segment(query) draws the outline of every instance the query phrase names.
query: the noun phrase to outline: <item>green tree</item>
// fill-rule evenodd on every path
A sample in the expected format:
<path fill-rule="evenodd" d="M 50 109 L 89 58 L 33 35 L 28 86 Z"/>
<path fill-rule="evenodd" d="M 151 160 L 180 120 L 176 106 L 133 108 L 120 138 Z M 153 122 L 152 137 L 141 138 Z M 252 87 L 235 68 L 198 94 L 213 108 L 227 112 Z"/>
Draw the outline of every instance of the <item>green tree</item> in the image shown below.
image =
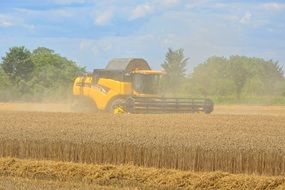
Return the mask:
<path fill-rule="evenodd" d="M 190 78 L 192 82 L 190 83 L 191 85 L 187 88 L 192 89 L 192 93 L 197 94 L 202 94 L 203 96 L 214 95 L 231 95 L 233 90 L 233 82 L 228 79 L 230 74 L 229 73 L 226 68 L 228 67 L 228 61 L 226 58 L 222 57 L 217 57 L 213 56 L 215 57 L 210 57 L 207 61 L 201 64 L 194 68 L 193 72 Z"/>
<path fill-rule="evenodd" d="M 71 88 L 74 80 L 78 73 L 84 72 L 84 69 L 77 66 L 75 62 L 69 60 L 57 54 L 52 50 L 42 47 L 41 47 L 34 50 L 32 54 L 32 60 L 35 66 L 32 79 L 30 82 L 30 84 L 34 90 L 34 93 L 37 99 L 49 98 L 50 97 L 59 98 L 63 98 L 71 94 Z"/>
<path fill-rule="evenodd" d="M 11 86 L 9 79 L 9 78 L 2 68 L 2 66 L 0 63 L 0 101 L 7 101 L 9 98 L 9 94 L 10 94 L 9 90 L 10 84 Z"/>
<path fill-rule="evenodd" d="M 193 72 L 190 77 L 190 82 L 192 91 L 188 90 L 190 93 L 196 92 L 204 95 L 221 96 L 235 96 L 238 100 L 242 95 L 247 96 L 262 96 L 266 95 L 275 96 L 281 95 L 284 90 L 284 77 L 282 67 L 279 66 L 278 62 L 274 62 L 271 60 L 267 61 L 263 59 L 241 56 L 232 56 L 228 59 L 221 57 L 211 57 L 206 62 L 195 67 Z"/>
<path fill-rule="evenodd" d="M 40 101 L 44 99 L 63 99 L 70 95 L 71 95 L 71 89 L 73 81 L 77 74 L 84 71 L 84 69 L 77 66 L 75 62 L 69 60 L 57 54 L 52 50 L 42 47 L 35 49 L 32 53 L 24 47 L 15 47 L 10 49 L 6 56 L 2 58 L 3 62 L 0 69 L 0 98 L 7 97 L 11 100 L 21 100 Z"/>
<path fill-rule="evenodd" d="M 245 57 L 235 56 L 231 56 L 229 60 L 228 71 L 229 75 L 228 75 L 232 80 L 235 86 L 235 93 L 237 98 L 240 99 L 241 94 L 242 90 L 246 83 L 252 75 L 252 73 L 246 67 L 246 65 L 251 64 L 251 60 Z"/>
<path fill-rule="evenodd" d="M 183 49 L 173 50 L 169 48 L 167 53 L 166 54 L 164 63 L 161 65 L 167 74 L 166 75 L 163 79 L 162 82 L 163 90 L 164 90 L 173 94 L 176 95 L 180 89 L 182 82 L 185 77 L 186 69 L 187 64 L 189 59 L 184 57 L 184 51 Z"/>
<path fill-rule="evenodd" d="M 29 50 L 22 46 L 23 47 L 18 47 L 10 48 L 8 53 L 7 51 L 6 55 L 1 59 L 3 60 L 2 67 L 5 72 L 9 77 L 12 82 L 16 82 L 20 80 L 22 80 L 26 81 L 30 78 L 31 74 L 33 71 L 34 65 L 31 59 L 31 54 Z"/>
<path fill-rule="evenodd" d="M 0 89 L 3 89 L 7 87 L 8 85 L 9 87 L 9 78 L 8 77 L 2 68 L 2 65 L 0 65 Z"/>

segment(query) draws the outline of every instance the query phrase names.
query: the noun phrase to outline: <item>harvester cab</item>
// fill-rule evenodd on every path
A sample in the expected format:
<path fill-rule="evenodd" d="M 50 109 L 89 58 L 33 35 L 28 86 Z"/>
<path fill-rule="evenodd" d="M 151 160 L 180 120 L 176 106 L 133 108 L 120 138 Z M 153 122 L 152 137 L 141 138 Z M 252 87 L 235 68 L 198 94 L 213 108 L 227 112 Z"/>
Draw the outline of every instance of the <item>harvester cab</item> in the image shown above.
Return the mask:
<path fill-rule="evenodd" d="M 109 62 L 105 69 L 95 69 L 93 73 L 83 76 L 77 77 L 73 86 L 73 95 L 76 97 L 86 97 L 93 101 L 98 110 L 107 111 L 115 113 L 148 113 L 183 112 L 197 112 L 202 111 L 206 113 L 211 113 L 213 110 L 213 103 L 210 99 L 192 98 L 166 98 L 159 95 L 159 86 L 161 75 L 165 74 L 164 72 L 152 70 L 147 62 L 143 59 L 136 58 L 130 59 L 122 58 L 120 59 L 114 59 Z"/>
<path fill-rule="evenodd" d="M 159 94 L 159 87 L 161 75 L 164 73 L 160 71 L 148 70 L 136 70 L 132 72 L 131 73 L 132 82 L 133 94 L 135 96 L 154 96 Z"/>

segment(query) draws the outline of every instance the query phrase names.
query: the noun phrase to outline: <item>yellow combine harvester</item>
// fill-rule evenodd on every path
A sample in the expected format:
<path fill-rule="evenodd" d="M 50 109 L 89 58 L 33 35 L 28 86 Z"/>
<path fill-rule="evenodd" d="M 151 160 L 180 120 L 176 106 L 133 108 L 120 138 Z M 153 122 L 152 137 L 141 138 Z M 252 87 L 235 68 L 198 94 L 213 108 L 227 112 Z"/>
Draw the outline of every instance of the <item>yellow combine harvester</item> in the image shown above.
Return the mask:
<path fill-rule="evenodd" d="M 73 87 L 73 95 L 78 98 L 87 97 L 92 101 L 98 110 L 106 111 L 114 113 L 153 113 L 178 112 L 182 113 L 191 112 L 200 112 L 211 113 L 213 110 L 213 103 L 210 99 L 192 98 L 166 98 L 159 95 L 159 83 L 162 73 L 164 72 L 152 70 L 147 62 L 143 59 L 136 58 L 132 59 L 124 58 L 116 59 L 111 60 L 105 69 L 95 69 L 93 73 L 78 77 L 75 79 Z"/>

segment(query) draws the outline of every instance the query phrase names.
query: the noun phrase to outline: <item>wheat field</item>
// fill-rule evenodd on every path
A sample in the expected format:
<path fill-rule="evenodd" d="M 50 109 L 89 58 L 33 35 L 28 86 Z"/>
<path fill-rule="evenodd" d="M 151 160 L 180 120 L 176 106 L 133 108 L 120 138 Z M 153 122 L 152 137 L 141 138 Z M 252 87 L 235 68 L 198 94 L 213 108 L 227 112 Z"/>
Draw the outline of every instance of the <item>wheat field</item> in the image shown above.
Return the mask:
<path fill-rule="evenodd" d="M 103 113 L 72 113 L 67 105 L 55 104 L 0 104 L 0 190 L 57 189 L 65 190 L 70 189 L 136 190 L 141 189 L 260 189 L 285 189 L 285 106 L 262 106 L 228 105 L 216 106 L 215 112 L 209 115 L 201 114 L 180 114 L 114 115 Z"/>
<path fill-rule="evenodd" d="M 0 112 L 0 157 L 7 157 L 7 156 L 32 159 L 66 161 L 86 163 L 133 164 L 139 166 L 165 168 L 194 171 L 221 171 L 233 173 L 242 173 L 268 175 L 285 175 L 285 117 L 281 115 L 231 115 L 219 114 L 215 115 L 195 114 L 138 115 L 119 115 L 83 113 L 56 113 L 34 112 Z"/>

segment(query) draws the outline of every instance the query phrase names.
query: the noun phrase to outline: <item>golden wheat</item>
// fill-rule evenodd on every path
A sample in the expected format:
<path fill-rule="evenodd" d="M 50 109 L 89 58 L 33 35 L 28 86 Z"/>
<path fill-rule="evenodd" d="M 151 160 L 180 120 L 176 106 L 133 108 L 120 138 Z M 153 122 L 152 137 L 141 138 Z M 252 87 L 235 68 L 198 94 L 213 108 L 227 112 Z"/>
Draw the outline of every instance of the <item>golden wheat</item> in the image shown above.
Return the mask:
<path fill-rule="evenodd" d="M 216 114 L 223 114 L 246 115 L 268 115 L 285 116 L 285 106 L 274 106 L 266 105 L 268 106 L 262 105 L 216 105 L 213 113 Z"/>
<path fill-rule="evenodd" d="M 115 187 L 110 185 L 108 186 L 104 186 L 91 184 L 87 184 L 79 182 L 74 182 L 70 181 L 66 182 L 54 181 L 46 180 L 30 179 L 26 178 L 10 177 L 0 177 L 0 190 L 87 190 L 85 189 L 92 190 L 138 190 L 138 188 L 125 187 L 119 187 L 121 186 Z"/>
<path fill-rule="evenodd" d="M 251 173 L 271 175 L 285 175 L 285 117 L 281 116 L 239 115 L 215 115 L 193 114 L 145 115 L 125 115 L 61 113 L 17 112 L 0 112 L 0 157 L 10 156 L 21 158 L 43 159 L 91 163 L 103 163 L 122 164 L 131 163 L 142 166 L 198 171 L 224 171 L 234 173 Z"/>
<path fill-rule="evenodd" d="M 109 165 L 79 164 L 62 162 L 22 160 L 9 158 L 0 158 L 0 175 L 16 178 L 13 183 L 20 183 L 22 188 L 24 184 L 32 185 L 34 184 L 40 187 L 44 185 L 47 187 L 51 186 L 56 187 L 56 182 L 59 184 L 66 183 L 65 186 L 61 185 L 61 187 L 74 185 L 74 188 L 84 186 L 88 189 L 90 189 L 94 186 L 104 186 L 119 187 L 143 189 L 227 189 L 254 189 L 258 190 L 269 189 L 285 189 L 285 177 L 269 177 L 250 175 L 237 175 L 219 172 L 199 173 L 187 172 L 183 171 L 149 168 L 145 168 L 128 165 Z M 22 179 L 27 179 L 26 184 Z M 32 179 L 34 183 L 28 181 Z M 103 187 L 97 189 L 103 189 Z"/>

